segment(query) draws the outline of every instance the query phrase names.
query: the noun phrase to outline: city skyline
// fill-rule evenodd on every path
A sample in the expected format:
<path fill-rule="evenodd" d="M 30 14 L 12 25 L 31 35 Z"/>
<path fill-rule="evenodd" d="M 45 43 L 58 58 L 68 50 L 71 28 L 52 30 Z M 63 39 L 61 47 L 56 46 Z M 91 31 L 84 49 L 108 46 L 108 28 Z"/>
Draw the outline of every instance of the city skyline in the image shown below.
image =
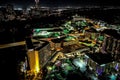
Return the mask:
<path fill-rule="evenodd" d="M 119 6 L 119 1 L 117 0 L 108 0 L 110 1 L 106 0 L 105 1 L 101 0 L 40 0 L 40 5 L 43 6 L 55 7 L 64 6 L 87 6 L 91 5 L 95 6 L 93 5 L 98 6 Z M 35 3 L 35 1 L 33 0 L 0 0 L 0 5 L 4 5 L 9 3 L 14 5 L 21 6 L 28 6 L 36 4 Z"/>

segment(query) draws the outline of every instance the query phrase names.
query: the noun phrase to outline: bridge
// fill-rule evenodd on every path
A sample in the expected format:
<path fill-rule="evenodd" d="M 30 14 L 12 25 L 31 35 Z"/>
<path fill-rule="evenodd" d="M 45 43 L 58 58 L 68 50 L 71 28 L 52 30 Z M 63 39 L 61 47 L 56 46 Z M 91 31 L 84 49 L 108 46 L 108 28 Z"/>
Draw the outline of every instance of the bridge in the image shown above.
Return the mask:
<path fill-rule="evenodd" d="M 17 42 L 5 44 L 0 45 L 0 49 L 12 47 L 23 45 L 26 45 L 26 42 L 24 41 L 19 41 L 21 42 Z M 36 40 L 32 39 L 32 42 L 39 42 Z"/>

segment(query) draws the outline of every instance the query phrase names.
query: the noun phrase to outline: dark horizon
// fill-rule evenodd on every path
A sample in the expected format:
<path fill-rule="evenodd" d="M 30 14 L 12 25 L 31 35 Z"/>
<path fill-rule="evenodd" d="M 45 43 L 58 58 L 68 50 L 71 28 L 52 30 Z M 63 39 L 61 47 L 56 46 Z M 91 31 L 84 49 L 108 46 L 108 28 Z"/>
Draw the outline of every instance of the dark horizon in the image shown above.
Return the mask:
<path fill-rule="evenodd" d="M 40 0 L 40 5 L 42 6 L 57 7 L 61 6 L 59 7 L 64 6 L 116 6 L 114 7 L 119 6 L 120 6 L 118 1 L 116 0 L 111 0 L 107 1 L 103 0 L 105 1 L 99 0 Z M 30 1 L 26 0 L 0 0 L 0 5 L 2 5 L 9 4 L 9 3 L 14 5 L 17 6 L 28 6 L 36 4 L 35 3 L 35 1 L 33 0 L 28 0 Z"/>

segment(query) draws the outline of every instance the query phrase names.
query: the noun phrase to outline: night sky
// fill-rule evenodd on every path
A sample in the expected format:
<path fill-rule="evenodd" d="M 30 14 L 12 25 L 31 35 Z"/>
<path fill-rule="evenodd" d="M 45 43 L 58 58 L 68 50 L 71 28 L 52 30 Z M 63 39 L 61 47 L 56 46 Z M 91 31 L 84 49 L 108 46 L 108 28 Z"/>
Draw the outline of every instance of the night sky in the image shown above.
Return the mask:
<path fill-rule="evenodd" d="M 40 0 L 40 4 L 43 6 L 82 6 L 86 5 L 84 6 L 88 5 L 92 5 L 105 6 L 120 6 L 120 2 L 117 0 Z M 30 5 L 34 5 L 35 1 L 34 3 L 34 0 L 0 0 L 0 5 L 3 5 L 7 3 L 11 3 L 15 5 L 21 5 L 19 6 L 27 5 L 25 6 Z"/>

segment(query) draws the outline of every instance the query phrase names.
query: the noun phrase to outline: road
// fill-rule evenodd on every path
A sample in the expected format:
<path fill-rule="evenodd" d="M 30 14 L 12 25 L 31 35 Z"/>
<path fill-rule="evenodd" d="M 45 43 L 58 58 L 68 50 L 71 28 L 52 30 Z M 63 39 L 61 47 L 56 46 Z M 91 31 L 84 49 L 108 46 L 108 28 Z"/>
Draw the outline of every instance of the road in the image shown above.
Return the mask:
<path fill-rule="evenodd" d="M 0 45 L 0 49 L 12 47 L 23 45 L 27 44 L 26 43 L 25 41 L 19 41 L 21 42 L 17 42 L 5 44 Z M 32 39 L 32 42 L 39 42 L 36 40 Z"/>

